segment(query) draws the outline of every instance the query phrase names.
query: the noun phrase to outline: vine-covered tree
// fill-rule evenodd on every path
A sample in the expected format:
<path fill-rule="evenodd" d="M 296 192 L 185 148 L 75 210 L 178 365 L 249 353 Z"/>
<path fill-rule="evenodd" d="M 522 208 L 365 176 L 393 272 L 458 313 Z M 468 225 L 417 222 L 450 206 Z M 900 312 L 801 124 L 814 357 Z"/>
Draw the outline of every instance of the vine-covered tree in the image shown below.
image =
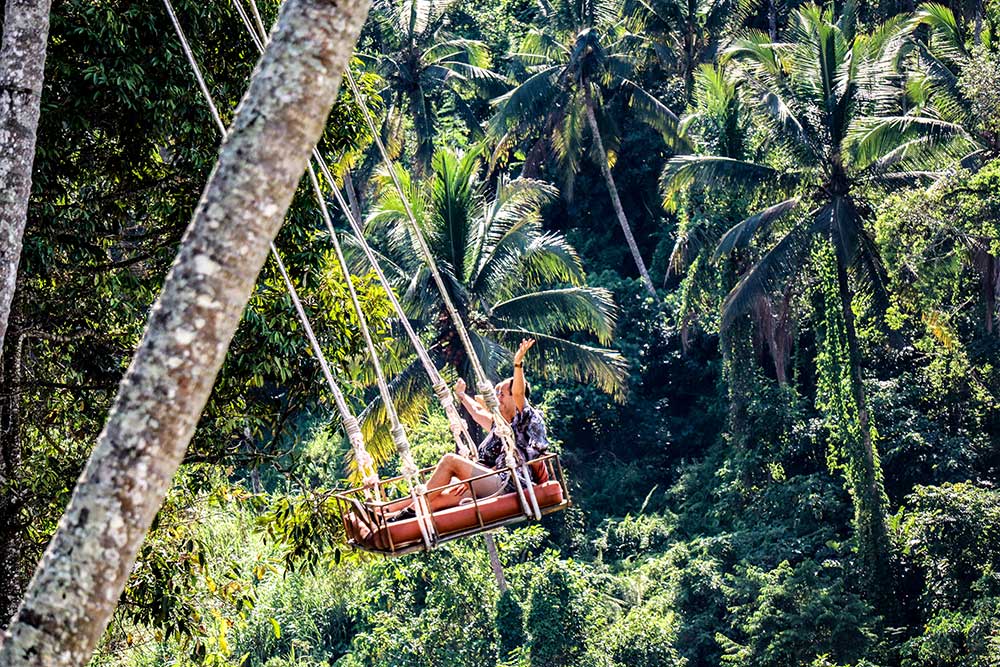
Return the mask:
<path fill-rule="evenodd" d="M 926 140 L 941 129 L 935 119 L 914 115 L 901 132 L 890 132 L 880 116 L 896 115 L 904 102 L 896 67 L 904 41 L 902 17 L 889 21 L 870 34 L 858 32 L 851 12 L 835 20 L 831 10 L 811 5 L 795 12 L 784 42 L 773 43 L 765 33 L 752 33 L 734 43 L 725 54 L 740 65 L 741 80 L 759 121 L 767 126 L 786 157 L 774 165 L 719 156 L 679 156 L 669 162 L 662 177 L 668 197 L 690 183 L 717 188 L 739 186 L 757 188 L 774 202 L 729 229 L 717 245 L 716 257 L 726 256 L 760 239 L 761 252 L 724 301 L 721 327 L 725 329 L 746 313 L 760 296 L 777 293 L 811 264 L 817 243 L 830 248 L 833 276 L 828 288 L 835 289 L 836 321 L 823 340 L 831 347 L 843 342 L 844 350 L 828 349 L 825 354 L 844 363 L 845 377 L 830 378 L 832 388 L 850 387 L 850 401 L 840 397 L 834 402 L 843 409 L 830 414 L 855 507 L 858 537 L 875 598 L 887 599 L 891 581 L 890 550 L 882 476 L 863 379 L 854 303 L 858 295 L 866 295 L 876 312 L 888 304 L 884 271 L 867 225 L 872 215 L 871 193 L 896 187 L 899 182 L 919 182 L 935 159 L 947 157 L 947 143 Z"/>

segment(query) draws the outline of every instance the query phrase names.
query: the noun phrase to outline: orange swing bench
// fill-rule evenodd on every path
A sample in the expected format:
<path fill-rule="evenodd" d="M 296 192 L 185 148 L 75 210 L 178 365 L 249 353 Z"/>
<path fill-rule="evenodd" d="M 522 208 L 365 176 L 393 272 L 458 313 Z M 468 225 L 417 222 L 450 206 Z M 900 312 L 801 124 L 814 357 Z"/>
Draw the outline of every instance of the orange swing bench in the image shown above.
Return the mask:
<path fill-rule="evenodd" d="M 511 471 L 509 467 L 427 490 L 429 492 L 467 485 L 470 497 L 457 506 L 429 513 L 417 512 L 418 517 L 397 521 L 387 519 L 412 501 L 408 495 L 400 495 L 402 476 L 379 481 L 377 489 L 358 487 L 334 494 L 348 542 L 353 548 L 389 556 L 399 556 L 416 551 L 429 549 L 446 542 L 532 519 L 532 508 L 537 505 L 539 515 L 545 515 L 565 509 L 571 503 L 559 456 L 553 452 L 526 463 L 533 479 L 530 489 L 522 486 L 518 491 L 495 494 L 487 497 L 477 497 L 472 482 Z M 426 468 L 418 472 L 418 479 L 424 483 L 429 477 L 434 468 Z M 425 542 L 420 519 L 426 519 L 424 526 L 430 534 L 430 542 Z"/>

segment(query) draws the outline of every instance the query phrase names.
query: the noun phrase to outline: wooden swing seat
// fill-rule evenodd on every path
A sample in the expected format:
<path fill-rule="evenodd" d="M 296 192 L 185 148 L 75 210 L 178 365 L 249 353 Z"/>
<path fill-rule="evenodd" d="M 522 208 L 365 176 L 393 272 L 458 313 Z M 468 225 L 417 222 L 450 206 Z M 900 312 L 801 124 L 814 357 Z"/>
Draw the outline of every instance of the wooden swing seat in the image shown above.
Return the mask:
<path fill-rule="evenodd" d="M 361 501 L 353 490 L 347 494 L 338 494 L 338 500 L 345 502 L 341 516 L 349 544 L 358 549 L 395 556 L 425 548 L 423 542 L 419 520 L 415 518 L 392 522 L 386 519 L 411 502 L 408 496 L 388 502 Z M 459 481 L 440 488 L 467 485 L 472 496 L 460 505 L 436 511 L 429 516 L 436 538 L 436 544 L 527 520 L 518 493 L 512 492 L 480 499 L 472 493 L 472 481 L 499 474 L 503 471 L 496 471 L 472 479 Z M 535 481 L 532 487 L 541 514 L 545 515 L 563 509 L 570 504 L 556 454 L 551 454 L 530 463 Z M 524 489 L 526 500 L 529 493 Z"/>

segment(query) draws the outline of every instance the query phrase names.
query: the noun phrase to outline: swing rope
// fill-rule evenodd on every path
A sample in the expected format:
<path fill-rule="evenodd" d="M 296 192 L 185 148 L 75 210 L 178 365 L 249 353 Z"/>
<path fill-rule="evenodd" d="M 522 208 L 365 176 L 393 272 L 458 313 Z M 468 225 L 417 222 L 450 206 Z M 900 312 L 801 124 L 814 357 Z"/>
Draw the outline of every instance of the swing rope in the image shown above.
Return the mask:
<path fill-rule="evenodd" d="M 345 72 L 351 90 L 359 105 L 395 187 L 399 193 L 416 241 L 472 365 L 478 388 L 493 416 L 495 434 L 504 446 L 506 463 L 514 475 L 514 482 L 524 513 L 540 518 L 540 513 L 533 489 L 529 481 L 530 508 L 522 486 L 522 481 L 515 472 L 517 464 L 512 430 L 500 413 L 496 395 L 460 316 L 456 310 L 370 113 L 350 69 Z M 350 294 L 375 370 L 377 382 L 390 424 L 392 437 L 401 458 L 401 469 L 409 487 L 425 547 L 429 548 L 434 533 L 425 496 L 426 488 L 415 483 L 416 468 L 411 456 L 405 430 L 400 422 L 352 280 L 314 168 L 310 163 L 308 170 L 311 184 L 349 289 Z M 365 254 L 386 292 L 449 419 L 449 424 L 459 452 L 467 456 L 474 450 L 464 420 L 459 416 L 451 393 L 411 325 L 364 236 L 362 227 L 340 191 L 321 153 L 314 148 L 314 157 Z M 342 413 L 349 415 L 344 421 L 360 470 L 372 458 L 367 453 L 357 420 L 350 412 L 334 380 L 286 270 L 272 242 L 272 250 L 301 320 Z M 199 68 L 169 0 L 164 1 L 187 58 L 198 80 L 199 87 L 223 136 L 225 129 Z M 250 0 L 256 29 L 239 0 L 232 1 L 258 51 L 263 52 L 266 32 L 255 0 Z M 522 463 L 523 471 L 530 476 L 526 464 Z"/>
<path fill-rule="evenodd" d="M 376 375 L 376 383 L 390 423 L 390 433 L 401 459 L 401 472 L 412 488 L 420 485 L 416 480 L 418 469 L 412 457 L 405 428 L 401 423 L 394 405 L 384 372 L 364 313 L 359 301 L 349 268 L 336 235 L 330 234 L 338 263 L 345 277 L 353 309 L 358 319 L 361 332 Z M 232 1 L 258 50 L 262 53 L 266 42 L 266 36 L 259 12 L 254 3 L 253 12 L 257 25 L 256 29 L 239 0 Z M 314 169 L 310 163 L 307 169 L 311 184 L 324 222 L 329 230 L 333 229 L 329 211 Z"/>
<path fill-rule="evenodd" d="M 413 328 L 405 312 L 365 237 L 362 226 L 345 200 L 330 171 L 327 163 L 317 147 L 313 151 L 314 158 L 331 189 L 338 204 L 350 224 L 352 230 L 382 286 L 430 381 L 434 392 L 445 413 L 458 453 L 467 458 L 476 458 L 476 447 L 468 432 L 467 424 L 458 413 L 452 392 L 431 359 L 425 347 Z M 239 0 L 232 1 L 257 49 L 262 53 L 266 32 L 256 1 L 250 2 L 256 30 Z M 339 243 L 320 191 L 316 195 L 324 212 L 323 218 L 332 241 L 339 248 Z M 393 408 L 391 398 L 381 395 L 388 414 Z M 364 104 L 359 97 L 359 106 Z"/>
<path fill-rule="evenodd" d="M 315 335 L 295 287 L 288 274 L 277 250 L 272 241 L 271 251 L 310 343 L 332 394 L 357 460 L 366 464 L 361 473 L 366 474 L 366 484 L 370 481 L 367 476 L 372 474 L 373 462 L 365 447 L 358 420 L 351 411 L 342 391 L 332 375 L 329 364 Z M 221 136 L 225 138 L 226 128 L 191 49 L 185 34 L 179 22 L 170 0 L 164 0 L 164 4 L 186 57 Z"/>
<path fill-rule="evenodd" d="M 465 420 L 459 415 L 452 392 L 431 359 L 427 350 L 416 333 L 372 249 L 365 238 L 363 230 L 360 224 L 336 183 L 323 156 L 316 149 L 315 157 L 324 177 L 329 184 L 338 204 L 348 221 L 354 235 L 389 299 L 400 322 L 415 350 L 419 360 L 430 380 L 434 392 L 445 413 L 459 453 L 466 458 L 474 458 L 476 454 L 476 447 L 470 436 Z M 336 232 L 332 228 L 328 230 L 331 236 L 335 236 Z"/>
<path fill-rule="evenodd" d="M 376 495 L 380 494 L 377 471 L 371 456 L 367 451 L 358 421 L 351 411 L 342 392 L 333 377 L 327 361 L 296 290 L 275 246 L 271 241 L 271 250 L 312 348 L 320 364 L 324 376 L 332 392 L 365 485 L 374 487 Z M 430 549 L 434 542 L 434 533 L 428 514 L 423 487 L 415 477 L 418 471 L 410 453 L 405 431 L 396 416 L 392 431 L 402 459 L 401 470 L 407 482 L 425 547 Z M 226 129 L 182 28 L 170 0 L 163 0 L 173 26 L 181 43 L 182 48 L 222 137 L 226 136 Z M 388 391 L 374 347 L 343 256 L 337 243 L 336 249 L 362 330 L 380 382 L 380 390 Z M 324 203 L 314 172 L 310 166 L 310 175 L 320 201 Z M 328 215 L 323 205 L 324 214 Z"/>
<path fill-rule="evenodd" d="M 399 196 L 418 247 L 437 287 L 445 307 L 472 366 L 478 389 L 492 415 L 495 436 L 499 437 L 504 449 L 506 463 L 512 474 L 514 484 L 524 513 L 540 520 L 541 514 L 526 462 L 519 463 L 528 484 L 522 484 L 521 478 L 514 472 L 519 466 L 516 454 L 516 445 L 512 428 L 502 416 L 493 385 L 487 376 L 462 319 L 454 305 L 434 258 L 410 205 L 409 201 L 370 112 L 364 104 L 359 105 L 386 169 Z M 345 75 L 352 93 L 358 101 L 363 99 L 352 73 L 347 68 Z"/>

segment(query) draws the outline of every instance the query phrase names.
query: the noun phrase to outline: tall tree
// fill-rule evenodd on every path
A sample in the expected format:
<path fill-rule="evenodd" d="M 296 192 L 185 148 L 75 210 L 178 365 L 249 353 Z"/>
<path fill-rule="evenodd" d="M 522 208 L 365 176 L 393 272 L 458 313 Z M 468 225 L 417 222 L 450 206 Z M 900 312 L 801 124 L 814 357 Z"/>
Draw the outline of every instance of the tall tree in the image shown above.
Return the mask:
<path fill-rule="evenodd" d="M 625 30 L 616 6 L 603 0 L 587 0 L 579 4 L 562 2 L 546 5 L 546 28 L 531 30 L 515 55 L 528 69 L 529 77 L 515 89 L 497 99 L 497 111 L 491 122 L 491 130 L 499 140 L 499 152 L 523 141 L 528 142 L 525 172 L 531 176 L 534 165 L 552 156 L 563 175 L 567 188 L 571 186 L 584 150 L 584 126 L 590 130 L 594 157 L 600 168 L 617 218 L 640 276 L 648 292 L 655 297 L 655 289 L 625 213 L 611 169 L 615 160 L 605 139 L 605 131 L 615 126 L 605 106 L 611 95 L 618 92 L 631 98 L 634 112 L 658 129 L 676 129 L 677 117 L 629 78 L 643 59 L 645 42 Z"/>
<path fill-rule="evenodd" d="M 459 37 L 447 30 L 447 15 L 455 0 L 437 3 L 426 0 L 384 0 L 374 6 L 372 28 L 377 71 L 385 81 L 383 97 L 387 112 L 384 133 L 401 146 L 404 140 L 404 123 L 408 116 L 416 139 L 415 168 L 421 174 L 430 170 L 439 123 L 438 114 L 440 105 L 447 101 L 476 138 L 481 134 L 479 121 L 468 99 L 471 95 L 487 92 L 503 84 L 505 79 L 490 69 L 491 63 L 487 46 L 479 41 Z"/>
<path fill-rule="evenodd" d="M 14 376 L 8 370 L 18 362 L 20 339 L 9 352 L 4 346 L 16 284 L 31 185 L 48 35 L 50 0 L 8 0 L 5 10 L 2 46 L 0 50 L 0 352 L 0 378 Z M 21 540 L 10 531 L 2 530 L 9 538 L 0 540 L 0 613 L 5 621 L 14 611 L 15 595 L 11 595 L 21 580 L 20 563 Z M 18 474 L 21 456 L 19 442 L 5 436 L 19 428 L 7 404 L 17 399 L 5 397 L 0 416 L 0 490 L 7 489 Z M 1 503 L 5 525 L 13 515 L 6 491 Z"/>
<path fill-rule="evenodd" d="M 0 490 L 0 564 L 10 576 L 0 576 L 1 627 L 9 621 L 59 519 L 102 426 L 193 211 L 218 154 L 219 140 L 162 7 L 134 3 L 124 6 L 117 0 L 62 0 L 51 15 L 32 189 L 0 383 L 0 460 L 6 468 Z M 319 370 L 288 323 L 296 318 L 283 289 L 273 264 L 258 283 L 261 292 L 242 321 L 186 459 L 242 461 L 253 451 L 247 441 L 285 413 L 279 406 L 296 406 L 317 396 Z M 256 61 L 242 40 L 231 38 L 240 20 L 232 6 L 179 1 L 176 6 L 228 120 L 245 90 Z M 295 250 L 285 259 L 299 271 L 320 274 L 329 243 L 311 232 L 316 222 L 306 197 L 291 209 L 276 245 Z M 360 112 L 343 92 L 327 126 L 326 145 L 339 149 L 368 134 L 359 131 Z M 341 330 L 343 308 L 322 311 L 327 322 L 316 322 L 324 333 Z M 159 57 L 151 59 L 147 45 L 160 43 Z M 269 450 L 270 444 L 263 434 L 257 446 Z M 262 354 L 260 346 L 265 339 L 272 349 Z M 286 391 L 280 394 L 264 389 L 275 385 Z M 347 345 L 338 354 L 351 354 Z"/>
<path fill-rule="evenodd" d="M 862 361 L 853 302 L 860 289 L 877 308 L 887 304 L 884 271 L 867 224 L 873 212 L 869 195 L 926 177 L 928 166 L 948 157 L 946 131 L 936 119 L 913 115 L 899 132 L 886 130 L 879 117 L 898 114 L 904 100 L 896 65 L 905 39 L 901 18 L 890 21 L 871 34 L 857 33 L 850 10 L 835 22 L 831 10 L 811 5 L 795 12 L 786 40 L 775 44 L 767 34 L 754 33 L 734 43 L 725 54 L 739 62 L 742 82 L 750 96 L 756 118 L 771 131 L 773 144 L 781 147 L 782 160 L 776 165 L 718 156 L 680 156 L 669 161 L 663 176 L 668 196 L 691 182 L 716 191 L 724 187 L 750 187 L 762 196 L 779 200 L 730 228 L 720 240 L 715 255 L 721 257 L 760 239 L 763 250 L 724 301 L 721 326 L 724 330 L 749 311 L 762 297 L 780 293 L 809 269 L 816 243 L 832 249 L 832 283 L 838 312 L 824 339 L 831 346 L 842 342 L 847 350 L 824 349 L 828 359 L 846 359 L 850 392 L 850 427 L 834 431 L 848 441 L 838 443 L 847 460 L 844 469 L 855 506 L 856 531 L 874 598 L 885 603 L 891 575 L 889 543 L 885 520 L 886 501 L 862 375 Z"/>
<path fill-rule="evenodd" d="M 655 53 L 668 72 L 679 75 L 684 83 L 688 99 L 694 91 L 695 73 L 701 63 L 712 60 L 719 46 L 746 17 L 742 4 L 736 0 L 625 0 L 625 11 L 638 17 L 642 22 L 645 31 L 653 37 Z"/>
<path fill-rule="evenodd" d="M 986 48 L 970 47 L 962 23 L 951 8 L 935 3 L 924 3 L 914 14 L 909 27 L 913 30 L 924 26 L 928 33 L 924 36 L 913 35 L 912 43 L 918 68 L 911 74 L 908 90 L 911 101 L 916 108 L 935 116 L 950 133 L 960 135 L 965 141 L 957 145 L 963 148 L 961 165 L 973 171 L 1000 154 L 1000 99 L 995 82 L 1000 74 L 1000 62 L 995 41 Z M 966 250 L 970 266 L 980 276 L 980 287 L 985 302 L 984 325 L 988 333 L 993 333 L 997 296 L 1000 292 L 1000 257 L 990 236 L 967 234 L 960 240 Z M 898 132 L 906 127 L 907 117 L 884 121 L 890 132 Z M 972 43 L 981 43 L 977 34 Z"/>
<path fill-rule="evenodd" d="M 998 101 L 992 81 L 1000 70 L 996 49 L 977 49 L 970 46 L 961 24 L 952 10 L 940 4 L 924 3 L 914 13 L 907 27 L 910 32 L 909 48 L 914 52 L 915 66 L 908 76 L 907 90 L 912 108 L 909 115 L 882 119 L 878 132 L 886 133 L 906 131 L 908 119 L 916 113 L 937 118 L 945 136 L 960 135 L 968 152 L 962 155 L 964 164 L 970 167 L 1000 155 L 1000 123 L 997 119 Z M 919 35 L 919 28 L 925 28 L 927 35 Z"/>
<path fill-rule="evenodd" d="M 240 107 L 174 264 L 150 316 L 150 320 L 106 424 L 59 527 L 44 555 L 0 650 L 0 665 L 77 665 L 86 663 L 106 626 L 134 562 L 135 556 L 184 454 L 255 281 L 333 103 L 341 77 L 367 13 L 367 1 L 333 3 L 328 0 L 290 0 L 283 7 L 271 41 Z"/>
<path fill-rule="evenodd" d="M 31 176 L 34 157 L 48 35 L 50 0 L 7 0 L 4 18 L 3 42 L 0 48 L 0 350 L 3 346 L 14 292 L 31 187 Z"/>

